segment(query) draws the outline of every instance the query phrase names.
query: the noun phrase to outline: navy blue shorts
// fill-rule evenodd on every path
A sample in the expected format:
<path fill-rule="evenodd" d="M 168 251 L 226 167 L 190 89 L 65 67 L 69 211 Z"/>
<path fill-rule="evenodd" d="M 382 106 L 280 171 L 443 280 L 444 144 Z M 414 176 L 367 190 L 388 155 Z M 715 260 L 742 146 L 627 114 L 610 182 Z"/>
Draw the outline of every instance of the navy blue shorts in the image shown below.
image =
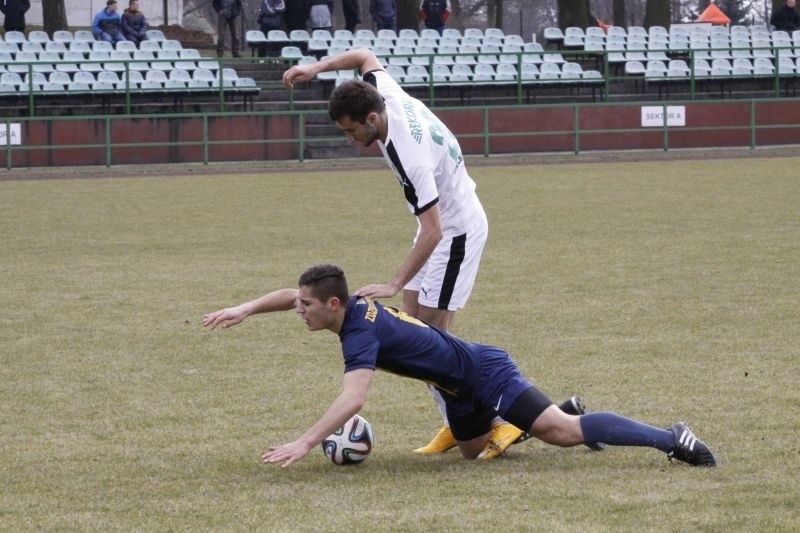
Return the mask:
<path fill-rule="evenodd" d="M 456 440 L 466 441 L 488 433 L 491 429 L 492 420 L 497 416 L 505 419 L 505 415 L 514 402 L 525 392 L 532 388 L 536 393 L 537 405 L 523 406 L 529 411 L 534 409 L 536 417 L 552 403 L 525 378 L 521 375 L 520 371 L 507 352 L 492 346 L 480 346 L 481 362 L 478 379 L 472 394 L 456 397 L 443 394 L 445 400 L 450 427 Z M 526 432 L 531 428 L 529 426 L 519 428 Z M 515 406 L 514 412 L 519 411 L 519 406 Z M 531 398 L 528 393 L 524 398 Z"/>

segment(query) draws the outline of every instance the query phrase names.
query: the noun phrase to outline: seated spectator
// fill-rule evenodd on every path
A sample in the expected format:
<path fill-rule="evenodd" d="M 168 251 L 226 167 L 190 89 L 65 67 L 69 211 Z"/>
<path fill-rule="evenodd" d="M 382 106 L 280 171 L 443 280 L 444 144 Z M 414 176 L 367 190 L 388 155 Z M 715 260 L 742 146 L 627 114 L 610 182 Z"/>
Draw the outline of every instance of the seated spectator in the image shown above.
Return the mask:
<path fill-rule="evenodd" d="M 24 32 L 26 25 L 25 14 L 30 8 L 30 4 L 29 0 L 0 0 L 0 11 L 5 15 L 3 26 L 6 31 L 17 31 Z"/>
<path fill-rule="evenodd" d="M 420 5 L 419 16 L 425 23 L 426 28 L 437 30 L 440 35 L 442 35 L 445 23 L 451 12 L 450 0 L 421 0 Z"/>
<path fill-rule="evenodd" d="M 124 12 L 122 16 L 122 30 L 123 34 L 127 40 L 132 41 L 138 46 L 141 41 L 148 39 L 146 33 L 149 28 L 149 25 L 144 15 L 139 9 L 139 0 L 131 0 L 128 8 Z"/>
<path fill-rule="evenodd" d="M 777 30 L 791 32 L 800 28 L 800 15 L 795 9 L 796 0 L 786 0 L 783 6 L 774 10 L 769 22 Z"/>
<path fill-rule="evenodd" d="M 123 34 L 122 29 L 121 17 L 117 10 L 117 0 L 108 0 L 106 7 L 95 16 L 92 25 L 92 29 L 95 36 L 101 40 L 114 43 L 127 40 Z"/>

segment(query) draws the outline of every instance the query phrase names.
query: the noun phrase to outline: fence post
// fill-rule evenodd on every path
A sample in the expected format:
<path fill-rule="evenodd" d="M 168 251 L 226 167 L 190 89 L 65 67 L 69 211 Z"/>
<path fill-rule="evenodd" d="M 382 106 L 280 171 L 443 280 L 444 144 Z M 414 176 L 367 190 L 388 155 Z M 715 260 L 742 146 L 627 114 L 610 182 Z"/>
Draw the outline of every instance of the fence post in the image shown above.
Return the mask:
<path fill-rule="evenodd" d="M 6 137 L 6 166 L 7 170 L 11 170 L 12 166 L 12 154 L 10 128 L 10 119 L 7 119 L 5 123 Z"/>
<path fill-rule="evenodd" d="M 751 100 L 750 103 L 750 148 L 755 150 L 756 146 L 756 129 L 755 104 L 755 100 Z"/>
<path fill-rule="evenodd" d="M 106 166 L 109 167 L 111 166 L 111 118 L 108 114 L 105 118 L 105 137 L 106 159 Z"/>
<path fill-rule="evenodd" d="M 304 162 L 305 135 L 305 112 L 301 111 L 298 116 L 299 132 L 298 142 L 299 140 L 299 151 L 298 158 L 300 162 Z"/>
<path fill-rule="evenodd" d="M 662 120 L 663 142 L 663 151 L 668 151 L 669 147 L 669 135 L 668 126 L 667 105 L 665 102 L 662 106 Z"/>
<path fill-rule="evenodd" d="M 574 142 L 574 152 L 576 155 L 580 153 L 580 127 L 579 108 L 577 104 L 573 104 L 573 120 Z"/>
<path fill-rule="evenodd" d="M 489 126 L 488 107 L 484 107 L 483 112 L 483 127 L 484 149 L 484 157 L 488 157 L 490 154 L 489 131 Z"/>
<path fill-rule="evenodd" d="M 209 160 L 209 142 L 208 119 L 208 114 L 203 114 L 203 133 L 202 131 L 203 139 L 203 163 L 208 166 Z"/>

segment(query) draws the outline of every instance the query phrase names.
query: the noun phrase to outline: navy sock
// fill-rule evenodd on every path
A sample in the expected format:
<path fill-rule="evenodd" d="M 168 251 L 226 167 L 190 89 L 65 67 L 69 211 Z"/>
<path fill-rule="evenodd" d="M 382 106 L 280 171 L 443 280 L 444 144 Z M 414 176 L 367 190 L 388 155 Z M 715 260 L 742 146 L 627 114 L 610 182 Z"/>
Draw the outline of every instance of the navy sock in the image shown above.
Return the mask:
<path fill-rule="evenodd" d="M 666 452 L 675 446 L 675 439 L 673 433 L 669 430 L 655 427 L 609 412 L 586 413 L 579 418 L 585 442 L 589 443 L 600 442 L 610 445 L 625 446 L 640 446 L 653 447 Z"/>

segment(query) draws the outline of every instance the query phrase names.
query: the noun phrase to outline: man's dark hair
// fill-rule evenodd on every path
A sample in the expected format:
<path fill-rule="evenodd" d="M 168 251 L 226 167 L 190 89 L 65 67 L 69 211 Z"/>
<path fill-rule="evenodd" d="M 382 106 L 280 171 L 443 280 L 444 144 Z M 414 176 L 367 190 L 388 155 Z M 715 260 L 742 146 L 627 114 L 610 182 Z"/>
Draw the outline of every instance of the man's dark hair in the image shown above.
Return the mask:
<path fill-rule="evenodd" d="M 375 87 L 361 80 L 348 80 L 334 89 L 329 100 L 329 116 L 335 122 L 348 115 L 350 120 L 364 124 L 369 113 L 374 112 L 382 112 L 385 108 L 384 100 Z"/>
<path fill-rule="evenodd" d="M 298 285 L 310 287 L 312 295 L 321 301 L 325 302 L 334 296 L 338 298 L 343 305 L 347 305 L 349 298 L 349 293 L 346 279 L 343 270 L 336 265 L 326 264 L 310 266 L 299 278 Z"/>

